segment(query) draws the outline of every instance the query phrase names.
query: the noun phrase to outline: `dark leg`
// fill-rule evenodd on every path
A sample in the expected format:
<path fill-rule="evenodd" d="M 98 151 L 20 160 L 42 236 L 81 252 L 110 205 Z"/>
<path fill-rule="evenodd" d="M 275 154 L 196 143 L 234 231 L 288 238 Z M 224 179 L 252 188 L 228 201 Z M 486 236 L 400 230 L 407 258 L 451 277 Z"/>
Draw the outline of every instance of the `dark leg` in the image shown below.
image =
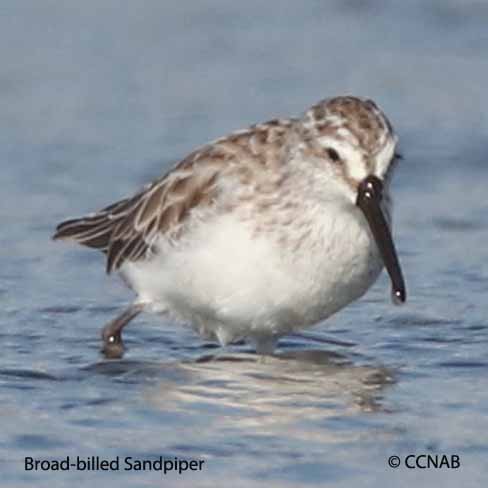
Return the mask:
<path fill-rule="evenodd" d="M 102 351 L 107 359 L 117 359 L 122 357 L 124 352 L 124 346 L 122 338 L 122 329 L 135 317 L 143 310 L 143 306 L 139 304 L 134 304 L 129 307 L 120 315 L 104 326 L 102 330 L 102 336 L 103 344 Z"/>

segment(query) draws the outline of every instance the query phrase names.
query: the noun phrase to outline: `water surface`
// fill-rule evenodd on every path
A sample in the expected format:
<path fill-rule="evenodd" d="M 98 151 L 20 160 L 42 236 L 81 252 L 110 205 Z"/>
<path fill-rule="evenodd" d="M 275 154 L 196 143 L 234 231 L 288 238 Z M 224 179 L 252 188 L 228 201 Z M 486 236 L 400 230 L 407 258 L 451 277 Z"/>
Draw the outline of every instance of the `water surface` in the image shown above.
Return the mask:
<path fill-rule="evenodd" d="M 62 486 L 91 483 L 109 486 L 226 486 L 265 487 L 326 486 L 484 486 L 487 477 L 488 435 L 488 329 L 486 300 L 488 289 L 488 201 L 487 194 L 488 94 L 488 4 L 482 1 L 302 2 L 166 2 L 19 2 L 4 0 L 0 9 L 0 166 L 1 197 L 0 270 L 0 455 L 1 487 Z M 123 360 L 109 362 L 99 355 L 99 329 L 132 298 L 121 283 L 103 274 L 103 257 L 94 252 L 49 241 L 55 224 L 62 219 L 95 210 L 139 188 L 197 145 L 251 123 L 282 115 L 296 115 L 322 97 L 346 93 L 373 97 L 385 109 L 400 135 L 403 160 L 394 179 L 396 241 L 409 289 L 409 304 L 399 308 L 390 304 L 388 279 L 384 275 L 364 298 L 313 330 L 315 338 L 340 340 L 353 346 L 332 345 L 312 338 L 284 338 L 276 356 L 260 362 L 245 344 L 222 351 L 168 320 L 142 315 L 125 332 L 129 350 Z M 126 473 L 30 473 L 23 470 L 24 456 L 59 458 L 77 456 L 204 459 L 204 470 L 179 476 L 152 472 Z M 413 454 L 459 454 L 461 469 L 389 469 L 388 456 Z"/>

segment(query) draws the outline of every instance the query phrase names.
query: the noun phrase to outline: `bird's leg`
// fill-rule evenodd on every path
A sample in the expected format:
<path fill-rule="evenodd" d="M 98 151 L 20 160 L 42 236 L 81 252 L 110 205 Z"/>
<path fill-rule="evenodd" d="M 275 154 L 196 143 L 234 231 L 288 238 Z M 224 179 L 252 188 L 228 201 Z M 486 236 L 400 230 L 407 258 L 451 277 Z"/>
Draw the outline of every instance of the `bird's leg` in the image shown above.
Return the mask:
<path fill-rule="evenodd" d="M 135 317 L 143 310 L 143 304 L 133 304 L 125 310 L 118 316 L 103 327 L 102 332 L 102 336 L 103 344 L 102 351 L 106 358 L 111 359 L 117 359 L 122 357 L 124 352 L 124 344 L 122 338 L 122 329 Z"/>

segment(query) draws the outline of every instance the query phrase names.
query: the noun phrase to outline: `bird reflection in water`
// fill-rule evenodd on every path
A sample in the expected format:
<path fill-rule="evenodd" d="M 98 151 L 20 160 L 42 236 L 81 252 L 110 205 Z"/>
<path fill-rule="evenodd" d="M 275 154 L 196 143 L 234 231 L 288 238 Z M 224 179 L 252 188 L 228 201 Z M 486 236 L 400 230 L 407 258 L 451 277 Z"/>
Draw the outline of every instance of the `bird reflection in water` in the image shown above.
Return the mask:
<path fill-rule="evenodd" d="M 203 413 L 212 415 L 212 411 L 219 416 L 219 428 L 239 428 L 248 431 L 258 428 L 260 434 L 272 434 L 286 427 L 292 437 L 308 438 L 316 436 L 323 441 L 324 431 L 315 429 L 318 421 L 337 416 L 349 416 L 366 412 L 386 411 L 382 404 L 382 397 L 385 387 L 394 382 L 394 371 L 381 367 L 355 365 L 345 356 L 332 351 L 306 349 L 308 350 L 290 350 L 261 359 L 254 354 L 240 353 L 236 354 L 208 355 L 191 362 L 178 363 L 178 367 L 183 370 L 185 376 L 171 374 L 163 381 L 147 390 L 145 398 L 152 406 L 165 411 L 183 411 L 187 413 Z M 304 429 L 303 420 L 315 428 Z"/>

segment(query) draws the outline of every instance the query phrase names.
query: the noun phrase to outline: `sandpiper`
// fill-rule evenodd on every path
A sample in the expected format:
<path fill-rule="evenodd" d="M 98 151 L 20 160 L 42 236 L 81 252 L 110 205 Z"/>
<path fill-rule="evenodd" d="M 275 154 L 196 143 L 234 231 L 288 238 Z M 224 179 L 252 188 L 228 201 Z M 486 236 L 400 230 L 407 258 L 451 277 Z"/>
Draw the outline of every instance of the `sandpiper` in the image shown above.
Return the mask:
<path fill-rule="evenodd" d="M 384 264 L 391 278 L 393 298 L 399 303 L 406 300 L 405 286 L 390 230 L 391 222 L 389 184 L 398 156 L 396 152 L 397 138 L 388 119 L 373 101 L 351 96 L 342 96 L 319 101 L 298 118 L 276 119 L 241 130 L 196 149 L 165 174 L 131 197 L 117 202 L 97 212 L 59 224 L 53 239 L 68 239 L 106 253 L 106 272 L 117 271 L 136 295 L 134 302 L 102 330 L 103 350 L 107 357 L 121 357 L 123 352 L 122 328 L 142 311 L 170 314 L 179 320 L 190 324 L 204 337 L 218 340 L 223 345 L 242 339 L 253 341 L 259 354 L 272 354 L 278 338 L 322 321 L 365 293 L 378 277 Z"/>

